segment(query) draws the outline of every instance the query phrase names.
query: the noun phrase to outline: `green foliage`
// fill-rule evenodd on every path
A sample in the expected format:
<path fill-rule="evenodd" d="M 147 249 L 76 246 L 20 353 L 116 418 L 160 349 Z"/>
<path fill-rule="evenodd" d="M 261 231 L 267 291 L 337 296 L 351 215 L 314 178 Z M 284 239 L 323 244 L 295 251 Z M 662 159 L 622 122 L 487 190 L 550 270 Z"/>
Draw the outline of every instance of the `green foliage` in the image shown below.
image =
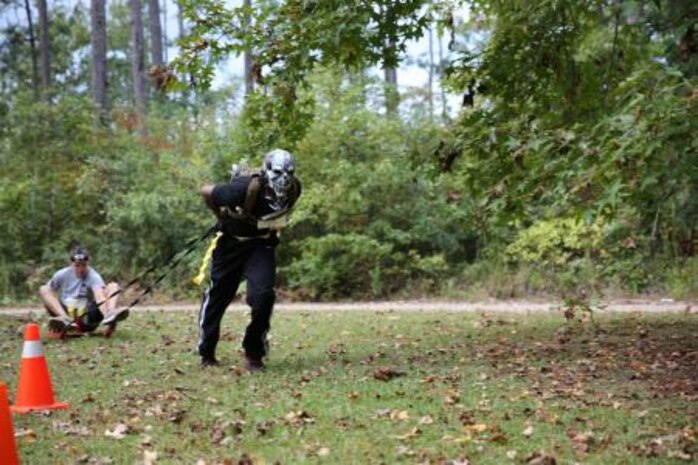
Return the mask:
<path fill-rule="evenodd" d="M 0 290 L 5 299 L 26 296 L 55 267 L 64 264 L 66 250 L 77 240 L 92 248 L 105 275 L 125 279 L 170 256 L 213 221 L 196 193 L 200 183 L 225 181 L 230 164 L 243 161 L 256 168 L 264 151 L 279 145 L 295 152 L 305 191 L 280 251 L 281 282 L 301 296 L 339 298 L 479 292 L 500 296 L 559 291 L 576 299 L 580 292 L 607 286 L 635 292 L 668 290 L 686 296 L 694 287 L 690 278 L 698 238 L 698 98 L 695 1 L 580 2 L 469 1 L 470 20 L 459 26 L 452 12 L 466 1 L 284 1 L 254 1 L 251 8 L 231 8 L 218 1 L 186 1 L 183 8 L 193 27 L 172 66 L 181 76 L 172 93 L 152 100 L 148 119 L 140 121 L 132 111 L 128 6 L 124 1 L 109 3 L 109 94 L 114 108 L 108 128 L 95 128 L 88 82 L 86 11 L 80 4 L 70 11 L 59 5 L 52 8 L 52 103 L 33 102 L 26 26 L 7 23 L 0 44 L 0 213 L 4 217 L 0 229 Z M 383 80 L 369 77 L 368 67 L 398 65 L 407 41 L 421 36 L 431 24 L 451 38 L 448 50 L 459 55 L 449 66 L 449 86 L 459 92 L 473 90 L 476 102 L 447 124 L 433 121 L 429 112 L 415 104 L 409 113 L 387 118 L 378 109 L 384 98 Z M 216 64 L 230 55 L 252 52 L 255 90 L 238 109 L 229 103 L 239 83 L 206 92 Z M 193 295 L 187 281 L 200 254 L 196 254 L 163 285 L 171 295 Z"/>
<path fill-rule="evenodd" d="M 300 245 L 304 252 L 303 256 L 296 260 L 287 268 L 288 278 L 292 286 L 301 290 L 306 298 L 325 300 L 330 300 L 350 295 L 373 297 L 381 294 L 384 279 L 381 265 L 390 259 L 391 247 L 366 236 L 358 234 L 329 234 L 324 236 L 305 239 Z"/>
<path fill-rule="evenodd" d="M 102 173 L 103 176 L 118 177 L 124 174 L 123 183 L 116 192 L 112 192 L 105 205 L 108 214 L 102 232 L 102 237 L 110 239 L 103 252 L 114 258 L 107 264 L 114 270 L 130 270 L 128 274 L 133 275 L 153 264 L 162 264 L 171 256 L 180 251 L 184 243 L 200 234 L 211 225 L 203 221 L 206 217 L 201 207 L 201 200 L 197 194 L 198 186 L 205 177 L 205 171 L 195 169 L 190 162 L 165 152 L 156 158 L 149 154 L 131 152 L 122 157 L 119 164 Z M 193 259 L 175 271 L 169 284 L 180 285 L 187 282 L 194 273 L 195 263 Z M 134 177 L 132 173 L 139 171 L 150 174 L 146 177 Z"/>
<path fill-rule="evenodd" d="M 281 146 L 291 149 L 295 148 L 297 141 L 302 138 L 313 119 L 313 97 L 306 92 L 302 98 L 297 99 L 295 89 L 286 85 L 275 86 L 275 92 L 271 97 L 258 93 L 252 94 L 247 98 L 243 116 L 243 130 L 248 141 L 247 145 L 249 150 L 261 151 L 268 147 Z"/>
<path fill-rule="evenodd" d="M 691 300 L 698 291 L 698 259 L 692 257 L 683 262 L 670 264 L 667 271 L 666 282 L 667 289 L 669 294 L 672 298 L 684 300 Z"/>
<path fill-rule="evenodd" d="M 71 10 L 67 10 L 61 5 L 52 6 L 50 16 L 51 53 L 53 82 L 52 93 L 58 96 L 69 94 L 84 94 L 86 90 L 83 84 L 90 80 L 89 59 L 89 54 L 85 53 L 80 59 L 76 59 L 75 50 L 89 50 L 89 8 L 79 3 Z"/>
<path fill-rule="evenodd" d="M 191 33 L 181 41 L 182 53 L 174 60 L 173 65 L 181 75 L 189 75 L 199 88 L 208 88 L 212 82 L 215 65 L 232 54 L 237 56 L 248 50 L 254 58 L 253 76 L 258 86 L 264 88 L 248 98 L 246 109 L 246 124 L 251 132 L 253 146 L 265 147 L 281 144 L 291 147 L 300 139 L 312 118 L 312 99 L 307 95 L 300 97 L 301 92 L 308 89 L 308 80 L 315 69 L 321 66 L 341 65 L 345 69 L 359 70 L 365 67 L 378 64 L 393 67 L 397 65 L 409 39 L 419 38 L 428 24 L 428 18 L 419 0 L 396 2 L 386 0 L 362 1 L 254 1 L 251 8 L 241 7 L 229 8 L 217 0 L 183 1 L 184 13 L 194 24 Z"/>
<path fill-rule="evenodd" d="M 21 297 L 31 293 L 57 268 L 67 263 L 67 252 L 76 243 L 82 243 L 93 251 L 94 265 L 107 279 L 129 280 L 152 264 L 161 264 L 191 238 L 199 235 L 212 224 L 212 219 L 204 212 L 197 189 L 209 175 L 209 167 L 205 162 L 208 155 L 187 152 L 189 134 L 168 125 L 159 126 L 153 117 L 150 136 L 145 140 L 118 127 L 111 133 L 94 126 L 91 104 L 82 99 L 63 98 L 52 105 L 36 104 L 18 99 L 9 121 L 11 129 L 0 148 L 0 157 L 3 161 L 0 213 L 3 217 L 0 249 L 4 264 L 0 277 L 3 294 Z M 187 285 L 199 256 L 192 256 L 186 266 L 180 267 L 164 285 L 172 285 L 171 295 L 190 291 Z"/>
<path fill-rule="evenodd" d="M 214 1 L 183 2 L 184 12 L 194 25 L 192 32 L 182 43 L 183 52 L 175 62 L 180 69 L 194 73 L 200 85 L 208 87 L 211 81 L 213 65 L 230 54 L 239 54 L 248 49 L 254 54 L 256 67 L 260 73 L 258 80 L 266 84 L 300 84 L 317 65 L 339 64 L 348 68 L 359 69 L 368 65 L 383 63 L 389 66 L 397 65 L 400 52 L 404 51 L 406 40 L 420 37 L 428 23 L 428 17 L 422 9 L 423 2 L 414 0 L 397 3 L 385 0 L 361 1 L 256 1 L 251 8 L 239 7 L 229 9 L 220 2 Z"/>
<path fill-rule="evenodd" d="M 11 286 L 3 291 L 9 294 L 17 293 L 23 294 L 29 290 L 25 286 L 27 277 L 41 264 L 46 244 L 55 241 L 61 242 L 68 237 L 88 236 L 95 216 L 99 216 L 99 207 L 90 196 L 81 197 L 79 181 L 87 155 L 97 148 L 91 126 L 91 108 L 80 99 L 66 98 L 53 105 L 31 103 L 29 96 L 21 95 L 14 103 L 14 110 L 4 121 L 9 129 L 0 146 L 0 157 L 3 161 L 2 180 L 3 187 L 0 191 L 0 214 L 3 218 L 1 235 L 6 239 L 0 241 L 0 252 L 13 271 L 10 275 Z"/>
<path fill-rule="evenodd" d="M 445 180 L 434 178 L 433 172 L 418 165 L 426 152 L 422 141 L 410 134 L 431 128 L 413 123 L 417 127 L 392 119 L 387 119 L 368 110 L 362 105 L 367 96 L 360 87 L 343 80 L 333 72 L 315 74 L 312 80 L 316 104 L 316 117 L 305 138 L 298 143 L 298 173 L 304 184 L 303 196 L 295 215 L 295 225 L 289 236 L 284 236 L 285 259 L 291 264 L 284 269 L 289 287 L 314 298 L 373 296 L 388 296 L 398 291 L 433 292 L 449 272 L 460 267 L 466 258 L 471 258 L 476 230 L 469 216 L 470 200 L 449 199 Z M 339 278 L 354 279 L 345 285 Z"/>
<path fill-rule="evenodd" d="M 630 76 L 622 82 L 615 94 L 616 110 L 592 124 L 577 124 L 568 128 L 547 127 L 543 121 L 521 117 L 499 122 L 494 115 L 483 110 L 472 113 L 464 119 L 458 136 L 463 142 L 464 158 L 457 174 L 469 188 L 471 195 L 481 198 L 480 213 L 493 227 L 502 228 L 514 221 L 523 223 L 549 212 L 554 213 L 572 210 L 590 220 L 596 217 L 623 217 L 622 212 L 629 212 L 641 230 L 660 236 L 687 237 L 696 226 L 694 186 L 696 179 L 693 159 L 689 154 L 698 146 L 696 121 L 689 116 L 697 111 L 695 99 L 690 98 L 685 83 L 658 67 L 650 67 Z M 660 215 L 667 211 L 681 212 L 677 215 Z"/>
<path fill-rule="evenodd" d="M 461 58 L 451 70 L 451 83 L 460 89 L 475 81 L 482 105 L 462 114 L 454 124 L 455 140 L 450 143 L 461 155 L 455 165 L 455 176 L 466 188 L 466 194 L 478 200 L 475 215 L 494 255 L 516 239 L 520 225 L 537 225 L 509 248 L 520 258 L 541 260 L 539 265 L 570 263 L 569 237 L 541 229 L 541 219 L 553 219 L 549 226 L 578 217 L 585 224 L 603 224 L 602 245 L 590 258 L 598 276 L 637 291 L 655 289 L 659 278 L 643 265 L 659 252 L 677 257 L 691 248 L 677 246 L 692 241 L 697 227 L 695 186 L 697 181 L 694 155 L 698 146 L 694 74 L 676 56 L 661 60 L 665 44 L 684 35 L 687 26 L 697 18 L 695 9 L 680 2 L 684 17 L 678 22 L 663 2 L 627 2 L 613 6 L 600 2 L 577 4 L 556 1 L 540 3 L 476 1 L 470 25 L 471 39 L 484 34 L 484 39 L 466 42 Z M 521 240 L 544 242 L 547 237 L 560 247 L 524 247 Z"/>
<path fill-rule="evenodd" d="M 596 225 L 587 225 L 578 220 L 569 218 L 559 218 L 551 220 L 543 220 L 526 229 L 521 230 L 516 239 L 508 245 L 505 251 L 512 261 L 530 264 L 534 263 L 544 267 L 560 268 L 568 264 L 574 259 L 583 257 L 588 254 L 601 252 L 599 248 L 601 241 L 600 227 Z"/>

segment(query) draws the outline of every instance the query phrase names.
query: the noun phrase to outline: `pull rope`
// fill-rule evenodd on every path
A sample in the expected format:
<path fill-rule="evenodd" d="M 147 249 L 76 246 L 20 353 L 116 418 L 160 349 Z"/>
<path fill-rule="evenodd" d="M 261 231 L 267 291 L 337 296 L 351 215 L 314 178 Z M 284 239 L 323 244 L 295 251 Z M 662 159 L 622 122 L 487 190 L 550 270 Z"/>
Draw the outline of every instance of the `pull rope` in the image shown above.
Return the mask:
<path fill-rule="evenodd" d="M 155 278 L 153 282 L 142 291 L 140 295 L 131 302 L 126 308 L 129 309 L 139 303 L 144 297 L 152 292 L 155 286 L 161 282 L 183 259 L 194 251 L 199 243 L 206 239 L 217 230 L 217 226 L 214 225 L 202 235 L 192 239 L 186 243 L 183 249 L 170 255 L 162 264 L 151 266 L 138 276 L 130 281 L 123 287 L 107 296 L 103 301 L 96 303 L 98 307 L 102 305 L 110 299 L 122 293 L 135 284 L 143 281 L 146 276 L 154 272 L 160 268 L 166 267 L 166 269 Z"/>

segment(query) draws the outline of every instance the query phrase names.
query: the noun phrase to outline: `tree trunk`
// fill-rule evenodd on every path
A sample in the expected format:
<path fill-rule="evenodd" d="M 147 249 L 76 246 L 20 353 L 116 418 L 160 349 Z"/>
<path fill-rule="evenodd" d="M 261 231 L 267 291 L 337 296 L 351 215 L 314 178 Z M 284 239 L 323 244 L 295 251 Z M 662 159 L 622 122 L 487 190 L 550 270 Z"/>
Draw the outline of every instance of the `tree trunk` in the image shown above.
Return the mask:
<path fill-rule="evenodd" d="M 163 51 L 163 43 L 161 23 L 160 17 L 161 15 L 159 0 L 148 0 L 148 8 L 149 30 L 151 42 L 151 65 L 156 66 L 160 66 L 164 64 Z"/>
<path fill-rule="evenodd" d="M 448 115 L 445 87 L 443 83 L 444 76 L 443 75 L 444 65 L 443 44 L 442 39 L 442 35 L 440 32 L 438 35 L 439 73 L 440 88 L 441 106 L 441 111 L 442 117 L 444 121 L 447 119 Z"/>
<path fill-rule="evenodd" d="M 182 39 L 186 34 L 183 15 L 183 8 L 180 2 L 177 2 L 177 8 L 178 6 L 177 12 L 178 34 L 179 39 Z"/>
<path fill-rule="evenodd" d="M 396 44 L 396 37 L 390 36 L 385 39 L 383 52 L 384 86 L 386 113 L 387 116 L 397 116 L 400 99 L 397 83 L 397 76 L 398 52 Z M 386 8 L 380 7 L 387 24 L 394 24 L 395 18 L 394 6 L 389 6 Z"/>
<path fill-rule="evenodd" d="M 429 58 L 428 81 L 428 98 L 429 116 L 432 121 L 434 117 L 434 102 L 433 93 L 434 73 L 435 69 L 434 62 L 434 51 L 433 42 L 434 40 L 433 27 L 434 26 L 430 25 L 428 31 L 428 46 Z"/>
<path fill-rule="evenodd" d="M 37 58 L 36 47 L 33 24 L 31 8 L 29 0 L 25 0 L 25 7 L 28 23 L 28 28 L 30 43 L 30 48 L 32 67 L 32 87 L 35 99 L 35 100 L 39 100 L 39 80 Z"/>
<path fill-rule="evenodd" d="M 106 22 L 106 10 L 105 6 L 106 0 L 91 0 L 91 32 L 90 30 L 92 64 L 91 69 L 93 99 L 98 112 L 98 120 L 102 122 L 106 122 L 109 109 L 109 104 L 107 90 L 108 86 L 107 69 L 107 45 Z"/>
<path fill-rule="evenodd" d="M 254 90 L 254 80 L 252 71 L 254 58 L 253 59 L 252 51 L 246 48 L 244 55 L 244 71 L 245 91 L 245 95 L 251 94 Z M 244 19 L 244 26 L 247 30 L 251 24 L 251 19 L 249 14 L 245 14 Z M 251 9 L 251 0 L 243 0 L 243 7 L 247 9 Z"/>
<path fill-rule="evenodd" d="M 183 8 L 180 2 L 177 2 L 177 12 L 178 34 L 178 38 L 181 40 L 187 35 L 186 26 L 184 22 Z M 187 87 L 182 93 L 182 97 L 185 101 L 189 101 L 189 91 Z"/>
<path fill-rule="evenodd" d="M 167 0 L 163 0 L 162 17 L 163 32 L 162 34 L 163 38 L 162 42 L 163 46 L 163 53 L 164 61 L 166 64 L 169 60 L 168 55 L 168 47 L 169 39 L 168 35 L 167 18 Z"/>
<path fill-rule="evenodd" d="M 142 5 L 141 0 L 129 0 L 129 4 L 131 20 L 131 43 L 132 53 L 131 60 L 135 107 L 141 123 L 147 112 L 147 84 L 145 72 L 144 45 L 144 37 L 142 17 Z"/>
<path fill-rule="evenodd" d="M 50 100 L 50 94 L 49 90 L 51 85 L 51 58 L 50 47 L 49 24 L 47 0 L 37 0 L 37 7 L 39 15 L 39 27 L 40 33 L 39 38 L 41 62 L 41 79 L 44 97 L 47 101 Z"/>
<path fill-rule="evenodd" d="M 389 66 L 384 66 L 385 92 L 385 96 L 386 114 L 392 116 L 396 115 L 399 108 L 400 98 L 397 86 L 397 69 Z"/>

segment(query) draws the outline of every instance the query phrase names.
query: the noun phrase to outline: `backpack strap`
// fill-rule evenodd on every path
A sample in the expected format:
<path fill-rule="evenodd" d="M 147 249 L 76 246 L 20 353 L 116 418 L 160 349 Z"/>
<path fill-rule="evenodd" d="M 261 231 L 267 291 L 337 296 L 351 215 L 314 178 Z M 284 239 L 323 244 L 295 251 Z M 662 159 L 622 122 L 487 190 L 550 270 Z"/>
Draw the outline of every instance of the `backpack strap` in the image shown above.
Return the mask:
<path fill-rule="evenodd" d="M 256 204 L 261 186 L 262 185 L 260 173 L 255 173 L 251 175 L 250 181 L 248 184 L 243 209 L 244 215 L 251 216 Z"/>

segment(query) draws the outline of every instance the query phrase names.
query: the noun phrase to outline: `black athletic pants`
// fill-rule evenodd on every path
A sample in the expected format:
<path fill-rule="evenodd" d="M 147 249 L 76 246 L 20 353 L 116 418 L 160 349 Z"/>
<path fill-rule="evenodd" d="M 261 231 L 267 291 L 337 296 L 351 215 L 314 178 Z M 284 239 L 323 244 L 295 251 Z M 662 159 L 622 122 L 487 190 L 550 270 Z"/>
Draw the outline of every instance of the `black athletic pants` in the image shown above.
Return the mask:
<path fill-rule="evenodd" d="M 269 330 L 275 297 L 274 287 L 276 270 L 275 247 L 266 240 L 239 241 L 229 236 L 222 235 L 212 256 L 210 285 L 204 295 L 199 315 L 199 330 L 198 353 L 203 358 L 214 358 L 217 344 L 219 339 L 221 321 L 226 309 L 233 299 L 243 278 L 247 279 L 247 303 L 251 308 L 251 320 L 246 330 L 242 345 L 247 356 L 260 359 L 267 354 L 266 335 Z"/>

